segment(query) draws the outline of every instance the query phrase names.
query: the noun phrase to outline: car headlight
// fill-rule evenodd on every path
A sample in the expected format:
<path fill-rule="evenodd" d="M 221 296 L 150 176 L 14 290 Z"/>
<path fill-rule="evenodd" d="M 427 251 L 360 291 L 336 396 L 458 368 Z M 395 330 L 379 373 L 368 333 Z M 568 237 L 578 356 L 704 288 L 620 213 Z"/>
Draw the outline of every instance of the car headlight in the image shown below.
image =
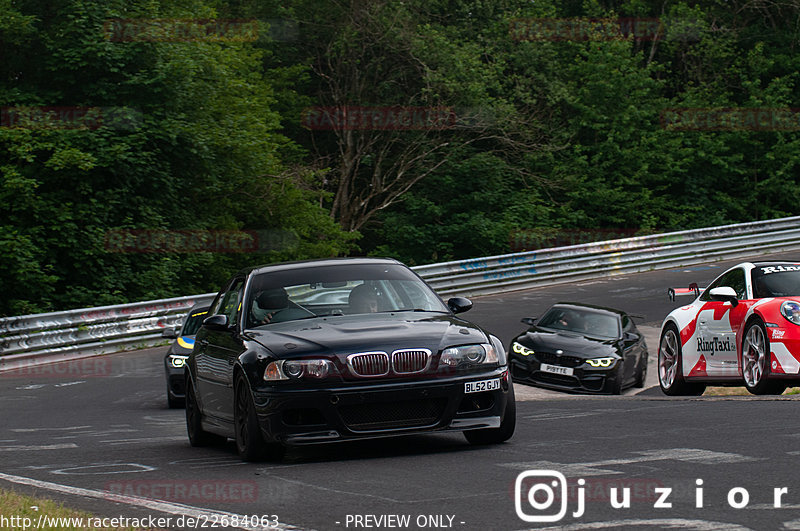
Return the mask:
<path fill-rule="evenodd" d="M 528 356 L 534 354 L 535 352 L 534 350 L 527 347 L 515 341 L 512 344 L 512 348 L 513 352 L 520 354 L 524 356 Z"/>
<path fill-rule="evenodd" d="M 487 344 L 475 344 L 448 348 L 443 350 L 440 359 L 440 364 L 451 367 L 469 366 L 498 363 L 498 354 L 494 346 Z"/>
<path fill-rule="evenodd" d="M 302 378 L 323 379 L 329 376 L 334 370 L 333 364 L 329 360 L 323 359 L 307 359 L 305 360 L 280 360 L 271 362 L 266 368 L 263 379 L 267 381 L 290 380 L 294 380 Z"/>
<path fill-rule="evenodd" d="M 800 325 L 800 306 L 797 302 L 791 301 L 785 301 L 781 306 L 780 310 L 782 315 L 788 320 L 796 325 Z"/>
<path fill-rule="evenodd" d="M 180 369 L 184 367 L 187 360 L 189 356 L 187 355 L 183 355 L 171 354 L 168 358 L 168 362 L 171 368 Z"/>
<path fill-rule="evenodd" d="M 614 362 L 616 358 L 612 357 L 604 357 L 600 358 L 589 359 L 585 361 L 591 366 L 597 368 L 601 367 L 605 368 L 611 366 Z"/>

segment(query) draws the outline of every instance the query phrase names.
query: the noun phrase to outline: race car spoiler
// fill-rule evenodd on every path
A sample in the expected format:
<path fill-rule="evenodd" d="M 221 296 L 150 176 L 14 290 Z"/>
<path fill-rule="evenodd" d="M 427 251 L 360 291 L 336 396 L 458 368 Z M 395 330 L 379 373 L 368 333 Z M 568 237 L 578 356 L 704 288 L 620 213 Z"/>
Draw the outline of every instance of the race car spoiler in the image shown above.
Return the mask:
<path fill-rule="evenodd" d="M 700 294 L 706 288 L 699 288 L 697 283 L 691 283 L 688 288 L 668 288 L 668 294 L 670 301 L 674 302 L 677 296 L 684 296 L 691 295 L 695 298 L 699 296 Z"/>

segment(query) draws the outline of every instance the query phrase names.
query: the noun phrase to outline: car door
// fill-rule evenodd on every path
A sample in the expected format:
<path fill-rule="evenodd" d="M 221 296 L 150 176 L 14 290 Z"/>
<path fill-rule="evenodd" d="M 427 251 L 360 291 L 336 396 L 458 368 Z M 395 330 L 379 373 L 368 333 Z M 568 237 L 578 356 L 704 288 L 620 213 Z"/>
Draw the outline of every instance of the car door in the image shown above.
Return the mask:
<path fill-rule="evenodd" d="M 746 300 L 746 283 L 744 270 L 738 267 L 726 273 L 706 289 L 700 298 L 704 304 L 697 321 L 698 337 L 696 348 L 699 355 L 702 355 L 705 361 L 707 375 L 725 377 L 738 375 L 738 358 L 736 344 L 736 329 L 732 323 L 737 322 L 737 314 L 746 310 L 745 306 L 740 304 L 735 306 L 729 301 L 717 301 L 711 300 L 710 290 L 717 287 L 728 287 L 733 288 L 737 295 L 738 300 Z"/>
<path fill-rule="evenodd" d="M 244 282 L 244 278 L 235 278 L 220 298 L 217 307 L 212 309 L 216 315 L 226 315 L 229 327 L 224 330 L 215 330 L 205 327 L 202 335 L 198 340 L 197 371 L 198 389 L 202 399 L 204 412 L 208 416 L 212 416 L 222 421 L 233 422 L 233 369 L 235 361 L 243 349 L 239 328 Z"/>

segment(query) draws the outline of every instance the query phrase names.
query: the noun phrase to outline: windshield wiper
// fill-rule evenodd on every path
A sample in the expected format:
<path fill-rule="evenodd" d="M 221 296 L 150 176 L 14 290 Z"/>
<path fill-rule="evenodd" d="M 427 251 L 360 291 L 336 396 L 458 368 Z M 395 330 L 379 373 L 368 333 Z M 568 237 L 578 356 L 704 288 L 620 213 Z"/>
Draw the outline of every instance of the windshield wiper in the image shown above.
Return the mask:
<path fill-rule="evenodd" d="M 408 311 L 417 312 L 444 313 L 448 313 L 442 310 L 434 310 L 418 308 L 404 308 L 402 309 L 396 309 L 381 311 L 375 313 L 385 313 L 404 312 Z"/>

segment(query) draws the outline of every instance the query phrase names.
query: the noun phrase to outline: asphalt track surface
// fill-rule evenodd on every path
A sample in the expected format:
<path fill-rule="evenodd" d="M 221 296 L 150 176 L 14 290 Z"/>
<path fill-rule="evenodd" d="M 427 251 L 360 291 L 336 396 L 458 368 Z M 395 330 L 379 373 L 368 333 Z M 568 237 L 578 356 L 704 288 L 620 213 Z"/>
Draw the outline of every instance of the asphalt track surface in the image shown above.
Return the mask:
<path fill-rule="evenodd" d="M 516 435 L 506 444 L 490 447 L 470 447 L 460 434 L 425 435 L 291 449 L 282 463 L 241 463 L 231 442 L 218 448 L 191 448 L 188 444 L 182 410 L 167 410 L 162 364 L 163 347 L 30 369 L 24 374 L 0 373 L 0 487 L 52 498 L 105 517 L 171 517 L 170 529 L 194 528 L 177 524 L 179 516 L 193 515 L 207 529 L 232 528 L 218 525 L 235 514 L 288 529 L 520 529 L 548 527 L 571 529 L 800 529 L 800 417 L 794 396 L 667 398 L 656 388 L 620 397 L 592 397 L 565 394 L 517 385 L 518 421 Z M 623 276 L 479 298 L 467 316 L 498 334 L 506 345 L 523 328 L 520 317 L 540 315 L 552 302 L 577 301 L 616 307 L 642 317 L 639 322 L 647 336 L 651 359 L 649 381 L 654 384 L 658 325 L 676 303 L 669 303 L 665 288 L 696 282 L 704 286 L 732 262 Z M 547 505 L 545 497 L 553 479 L 542 471 L 555 471 L 567 478 L 566 514 L 559 521 L 529 522 L 521 518 L 557 518 L 562 499 Z M 630 508 L 613 508 L 609 490 L 615 486 L 620 501 L 628 488 Z M 531 490 L 535 491 L 539 510 L 527 500 Z M 786 489 L 775 508 L 775 489 Z M 518 475 L 528 472 L 528 476 L 515 489 Z M 583 498 L 583 514 L 573 516 Z M 797 260 L 800 256 L 783 254 L 781 258 Z M 247 529 L 270 529 L 247 524 Z"/>

